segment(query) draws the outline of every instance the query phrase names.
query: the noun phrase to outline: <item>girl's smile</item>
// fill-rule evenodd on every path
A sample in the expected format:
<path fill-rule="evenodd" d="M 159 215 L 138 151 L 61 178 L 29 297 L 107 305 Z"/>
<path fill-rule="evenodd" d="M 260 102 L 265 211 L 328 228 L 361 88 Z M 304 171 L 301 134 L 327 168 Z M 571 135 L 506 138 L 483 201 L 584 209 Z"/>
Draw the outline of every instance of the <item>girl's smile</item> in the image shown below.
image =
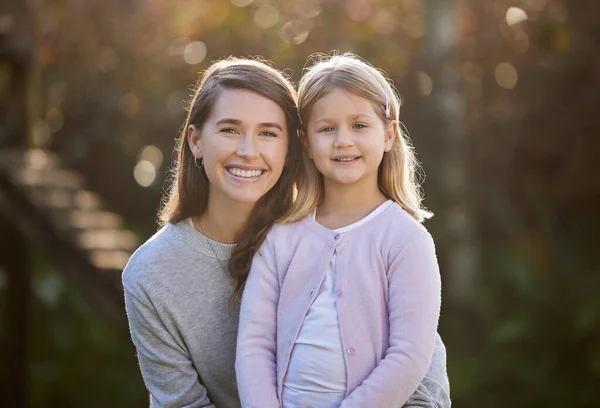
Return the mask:
<path fill-rule="evenodd" d="M 307 128 L 307 134 L 309 155 L 324 178 L 325 186 L 333 184 L 343 185 L 347 187 L 361 185 L 377 188 L 378 169 L 385 151 L 390 151 L 394 137 L 394 132 L 391 126 L 386 130 L 383 122 L 376 113 L 370 101 L 339 88 L 335 88 L 314 104 Z"/>

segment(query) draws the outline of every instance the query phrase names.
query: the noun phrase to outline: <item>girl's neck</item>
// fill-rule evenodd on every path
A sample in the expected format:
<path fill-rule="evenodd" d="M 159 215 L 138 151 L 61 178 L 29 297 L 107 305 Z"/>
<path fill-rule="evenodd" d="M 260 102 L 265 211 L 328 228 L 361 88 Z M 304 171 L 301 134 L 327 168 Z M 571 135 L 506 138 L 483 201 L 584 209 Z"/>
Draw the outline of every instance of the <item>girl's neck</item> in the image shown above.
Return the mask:
<path fill-rule="evenodd" d="M 349 225 L 362 219 L 386 201 L 387 197 L 379 190 L 378 186 L 368 191 L 364 189 L 348 188 L 350 186 L 337 184 L 329 186 L 326 180 L 324 186 L 324 197 L 316 212 L 316 221 L 327 228 L 332 229 L 340 228 Z"/>
<path fill-rule="evenodd" d="M 229 200 L 217 200 L 213 199 L 209 196 L 208 204 L 206 209 L 202 214 L 192 217 L 193 223 L 196 229 L 208 238 L 221 243 L 228 244 L 232 244 L 237 243 L 254 207 L 254 203 L 249 204 L 233 202 Z"/>

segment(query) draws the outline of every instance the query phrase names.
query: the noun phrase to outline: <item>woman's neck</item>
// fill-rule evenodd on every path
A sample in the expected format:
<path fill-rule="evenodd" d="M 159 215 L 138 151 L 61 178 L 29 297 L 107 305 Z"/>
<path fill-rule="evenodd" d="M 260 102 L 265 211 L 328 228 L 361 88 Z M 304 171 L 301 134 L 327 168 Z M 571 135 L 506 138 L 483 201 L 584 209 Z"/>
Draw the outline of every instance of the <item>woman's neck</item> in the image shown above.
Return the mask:
<path fill-rule="evenodd" d="M 317 209 L 316 216 L 316 220 L 322 225 L 330 229 L 340 228 L 351 224 L 358 221 L 366 216 L 387 200 L 387 197 L 380 191 L 378 187 L 366 189 L 362 188 L 359 189 L 352 186 L 336 184 L 328 184 L 325 180 L 324 187 L 324 197 L 322 202 Z"/>
<path fill-rule="evenodd" d="M 221 243 L 228 244 L 237 243 L 254 207 L 254 203 L 249 204 L 234 202 L 227 200 L 211 200 L 210 195 L 206 210 L 202 214 L 192 217 L 193 223 L 196 229 L 208 238 Z"/>

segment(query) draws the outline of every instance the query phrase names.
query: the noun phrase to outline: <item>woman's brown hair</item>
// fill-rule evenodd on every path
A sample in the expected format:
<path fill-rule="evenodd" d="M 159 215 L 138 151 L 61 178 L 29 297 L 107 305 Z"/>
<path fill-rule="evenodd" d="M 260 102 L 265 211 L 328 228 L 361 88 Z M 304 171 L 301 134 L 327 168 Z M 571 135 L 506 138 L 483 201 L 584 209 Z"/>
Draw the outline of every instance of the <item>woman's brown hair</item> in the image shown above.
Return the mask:
<path fill-rule="evenodd" d="M 208 201 L 209 185 L 204 168 L 198 168 L 194 162 L 194 157 L 186 140 L 189 126 L 194 125 L 198 128 L 202 128 L 222 91 L 226 89 L 243 89 L 252 91 L 273 101 L 284 111 L 289 138 L 288 156 L 281 176 L 272 189 L 258 200 L 240 236 L 229 263 L 229 272 L 236 281 L 236 287 L 229 301 L 234 299 L 241 293 L 249 272 L 253 256 L 263 243 L 274 222 L 284 214 L 292 205 L 294 184 L 301 161 L 301 150 L 298 137 L 298 130 L 300 126 L 296 102 L 296 93 L 292 84 L 281 72 L 261 61 L 231 57 L 214 63 L 204 72 L 197 86 L 189 106 L 187 118 L 176 145 L 177 157 L 174 164 L 169 190 L 159 214 L 159 225 L 179 222 L 192 216 L 202 214 L 206 209 Z"/>

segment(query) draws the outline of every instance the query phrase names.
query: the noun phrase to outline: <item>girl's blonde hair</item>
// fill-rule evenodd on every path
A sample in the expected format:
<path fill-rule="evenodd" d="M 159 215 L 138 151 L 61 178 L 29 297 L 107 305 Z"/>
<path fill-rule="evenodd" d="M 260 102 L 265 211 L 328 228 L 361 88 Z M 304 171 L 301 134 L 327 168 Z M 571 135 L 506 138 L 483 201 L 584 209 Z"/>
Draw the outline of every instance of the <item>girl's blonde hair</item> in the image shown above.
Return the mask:
<path fill-rule="evenodd" d="M 282 222 L 292 222 L 303 218 L 313 212 L 323 199 L 324 191 L 323 178 L 308 155 L 306 147 L 306 129 L 312 109 L 316 102 L 334 89 L 339 88 L 370 101 L 376 113 L 381 119 L 386 127 L 391 125 L 391 121 L 399 121 L 400 99 L 395 89 L 385 74 L 354 54 L 346 53 L 341 55 L 325 56 L 321 54 L 311 57 L 315 62 L 304 74 L 300 81 L 298 91 L 298 108 L 304 131 L 303 163 L 297 181 L 297 196 L 292 206 L 281 219 Z M 422 206 L 422 194 L 420 184 L 417 178 L 420 168 L 415 156 L 414 150 L 407 135 L 398 127 L 398 131 L 390 151 L 385 153 L 379 167 L 378 178 L 379 189 L 388 198 L 398 203 L 413 217 L 420 222 L 434 215 Z"/>

